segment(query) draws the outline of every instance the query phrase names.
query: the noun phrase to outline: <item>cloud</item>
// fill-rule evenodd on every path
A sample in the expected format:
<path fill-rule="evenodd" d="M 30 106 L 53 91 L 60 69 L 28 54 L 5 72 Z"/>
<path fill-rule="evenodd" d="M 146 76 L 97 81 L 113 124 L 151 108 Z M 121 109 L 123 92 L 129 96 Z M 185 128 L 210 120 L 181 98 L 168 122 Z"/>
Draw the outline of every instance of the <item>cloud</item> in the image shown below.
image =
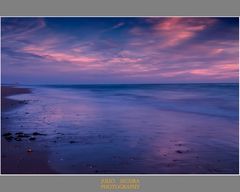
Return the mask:
<path fill-rule="evenodd" d="M 40 18 L 26 18 L 22 19 L 14 18 L 3 18 L 2 21 L 2 26 L 1 30 L 2 36 L 2 40 L 18 40 L 25 39 L 29 36 L 33 35 L 46 27 L 46 23 L 45 23 L 44 19 Z"/>
<path fill-rule="evenodd" d="M 78 63 L 89 63 L 98 61 L 98 58 L 91 56 L 86 56 L 74 54 L 67 53 L 65 52 L 48 50 L 47 47 L 32 46 L 28 46 L 23 48 L 23 51 L 42 57 L 43 57 L 50 60 L 63 62 Z"/>
<path fill-rule="evenodd" d="M 114 29 L 103 35 L 102 34 L 103 29 L 107 26 L 92 31 L 94 38 L 91 36 L 81 37 L 85 35 L 78 31 L 70 30 L 67 32 L 61 28 L 54 31 L 52 26 L 43 19 L 23 20 L 4 21 L 3 24 L 4 31 L 2 41 L 2 70 L 8 77 L 12 76 L 21 79 L 24 75 L 32 73 L 40 75 L 44 74 L 51 79 L 51 74 L 59 74 L 59 80 L 63 74 L 71 76 L 69 79 L 76 79 L 87 76 L 86 79 L 92 79 L 98 82 L 103 78 L 110 81 L 114 79 L 137 82 L 140 80 L 148 82 L 197 81 L 213 81 L 238 80 L 238 56 L 239 52 L 238 39 L 228 38 L 233 32 L 232 28 L 225 28 L 219 24 L 219 20 L 212 18 L 175 18 L 142 18 L 137 21 L 139 21 L 131 25 L 121 21 L 117 22 L 113 25 L 107 25 Z M 226 33 L 220 33 L 215 38 L 212 28 L 217 29 L 221 28 Z M 124 25 L 124 30 L 119 29 Z"/>
<path fill-rule="evenodd" d="M 215 19 L 204 18 L 198 19 L 200 18 L 181 18 L 175 17 L 173 18 L 168 18 L 163 21 L 159 23 L 155 23 L 153 27 L 154 30 L 161 35 L 163 35 L 165 39 L 164 46 L 175 46 L 180 44 L 181 43 L 194 37 L 200 32 L 206 29 L 210 26 L 214 24 L 216 21 Z"/>
<path fill-rule="evenodd" d="M 113 29 L 117 29 L 125 25 L 125 23 L 124 22 L 120 22 L 118 23 L 111 28 Z"/>

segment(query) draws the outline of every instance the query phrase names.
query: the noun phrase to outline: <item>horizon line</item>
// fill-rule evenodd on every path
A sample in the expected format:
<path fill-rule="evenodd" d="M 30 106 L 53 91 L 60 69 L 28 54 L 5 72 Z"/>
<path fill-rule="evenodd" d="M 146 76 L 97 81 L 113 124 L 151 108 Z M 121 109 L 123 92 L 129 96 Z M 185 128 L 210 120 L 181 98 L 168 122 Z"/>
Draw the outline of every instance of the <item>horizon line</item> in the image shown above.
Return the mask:
<path fill-rule="evenodd" d="M 42 83 L 38 84 L 20 83 L 1 83 L 1 87 L 2 86 L 8 85 L 13 86 L 30 85 L 34 85 L 38 86 L 49 85 L 49 86 L 54 85 L 165 85 L 174 84 L 172 85 L 181 84 L 239 84 L 239 82 L 194 82 L 190 83 L 178 82 L 180 83 L 174 82 L 176 83 L 88 83 L 90 84 L 86 83 Z"/>

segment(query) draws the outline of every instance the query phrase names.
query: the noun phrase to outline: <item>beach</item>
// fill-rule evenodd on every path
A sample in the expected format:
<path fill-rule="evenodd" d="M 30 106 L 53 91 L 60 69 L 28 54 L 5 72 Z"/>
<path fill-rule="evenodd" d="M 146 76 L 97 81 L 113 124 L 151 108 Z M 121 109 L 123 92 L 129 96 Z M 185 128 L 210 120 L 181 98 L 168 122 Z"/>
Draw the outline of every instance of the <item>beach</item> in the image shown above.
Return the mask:
<path fill-rule="evenodd" d="M 48 152 L 40 147 L 37 149 L 35 144 L 36 151 L 34 153 L 28 152 L 28 149 L 31 149 L 33 145 L 32 143 L 28 142 L 28 140 L 23 141 L 22 140 L 20 144 L 19 141 L 9 141 L 1 137 L 1 173 L 4 174 L 47 174 L 55 172 L 49 168 L 48 163 Z M 4 114 L 4 112 L 13 110 L 17 108 L 27 104 L 29 102 L 25 100 L 17 100 L 6 98 L 6 97 L 19 94 L 24 94 L 31 93 L 31 90 L 27 88 L 21 88 L 10 86 L 1 86 L 1 108 L 2 112 L 1 119 L 1 130 L 2 134 L 10 133 L 14 136 L 14 132 L 11 132 L 11 127 L 8 126 L 9 122 L 11 118 Z M 19 128 L 19 132 L 21 132 L 23 128 Z"/>
<path fill-rule="evenodd" d="M 64 85 L 42 86 L 22 86 L 25 88 L 7 87 L 2 87 L 2 134 L 11 133 L 13 138 L 9 140 L 9 135 L 2 136 L 2 174 L 20 173 L 95 174 L 178 174 L 238 174 L 238 84 L 187 84 L 177 85 L 156 85 Z"/>
<path fill-rule="evenodd" d="M 1 89 L 1 99 L 2 97 L 1 104 L 2 104 L 1 107 L 2 111 L 12 110 L 10 109 L 18 106 L 24 103 L 24 101 L 18 101 L 11 99 L 5 97 L 13 95 L 17 94 L 21 94 L 28 93 L 32 92 L 28 89 L 24 88 L 19 88 L 8 86 L 2 86 Z"/>

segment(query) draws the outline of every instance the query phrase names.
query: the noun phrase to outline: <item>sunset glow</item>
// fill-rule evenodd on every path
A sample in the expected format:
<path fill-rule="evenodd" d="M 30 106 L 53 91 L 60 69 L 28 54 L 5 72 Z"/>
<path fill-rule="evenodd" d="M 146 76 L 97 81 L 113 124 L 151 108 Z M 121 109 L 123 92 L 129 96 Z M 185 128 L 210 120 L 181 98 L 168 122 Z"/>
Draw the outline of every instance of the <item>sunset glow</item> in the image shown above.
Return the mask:
<path fill-rule="evenodd" d="M 172 18 L 2 18 L 1 22 L 2 28 L 2 83 L 14 83 L 16 82 L 33 84 L 38 83 L 163 83 L 206 82 L 238 82 L 238 55 L 239 51 L 238 36 L 238 18 L 182 18 L 174 17 Z"/>

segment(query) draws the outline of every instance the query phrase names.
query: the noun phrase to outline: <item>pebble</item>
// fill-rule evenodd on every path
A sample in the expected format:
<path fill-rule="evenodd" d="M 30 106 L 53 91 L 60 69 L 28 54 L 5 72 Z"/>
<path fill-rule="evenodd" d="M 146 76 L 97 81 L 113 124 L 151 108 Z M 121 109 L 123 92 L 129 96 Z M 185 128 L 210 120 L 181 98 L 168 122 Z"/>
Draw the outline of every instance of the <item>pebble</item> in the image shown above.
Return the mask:
<path fill-rule="evenodd" d="M 30 137 L 29 140 L 36 140 L 36 138 L 34 137 Z"/>
<path fill-rule="evenodd" d="M 22 133 L 16 134 L 17 136 L 18 137 L 22 137 L 20 138 L 26 137 L 24 138 L 30 137 L 30 135 Z"/>
<path fill-rule="evenodd" d="M 175 151 L 180 154 L 182 154 L 184 152 L 180 150 Z"/>
<path fill-rule="evenodd" d="M 45 135 L 47 134 L 42 134 L 37 132 L 33 132 L 32 135 Z"/>
<path fill-rule="evenodd" d="M 29 148 L 28 150 L 27 148 L 27 152 L 31 153 L 32 151 L 33 150 Z"/>
<path fill-rule="evenodd" d="M 17 141 L 22 141 L 22 139 L 17 137 L 17 138 L 14 139 Z"/>
<path fill-rule="evenodd" d="M 11 141 L 14 137 L 10 135 L 11 136 L 5 136 L 5 138 L 7 141 Z"/>

